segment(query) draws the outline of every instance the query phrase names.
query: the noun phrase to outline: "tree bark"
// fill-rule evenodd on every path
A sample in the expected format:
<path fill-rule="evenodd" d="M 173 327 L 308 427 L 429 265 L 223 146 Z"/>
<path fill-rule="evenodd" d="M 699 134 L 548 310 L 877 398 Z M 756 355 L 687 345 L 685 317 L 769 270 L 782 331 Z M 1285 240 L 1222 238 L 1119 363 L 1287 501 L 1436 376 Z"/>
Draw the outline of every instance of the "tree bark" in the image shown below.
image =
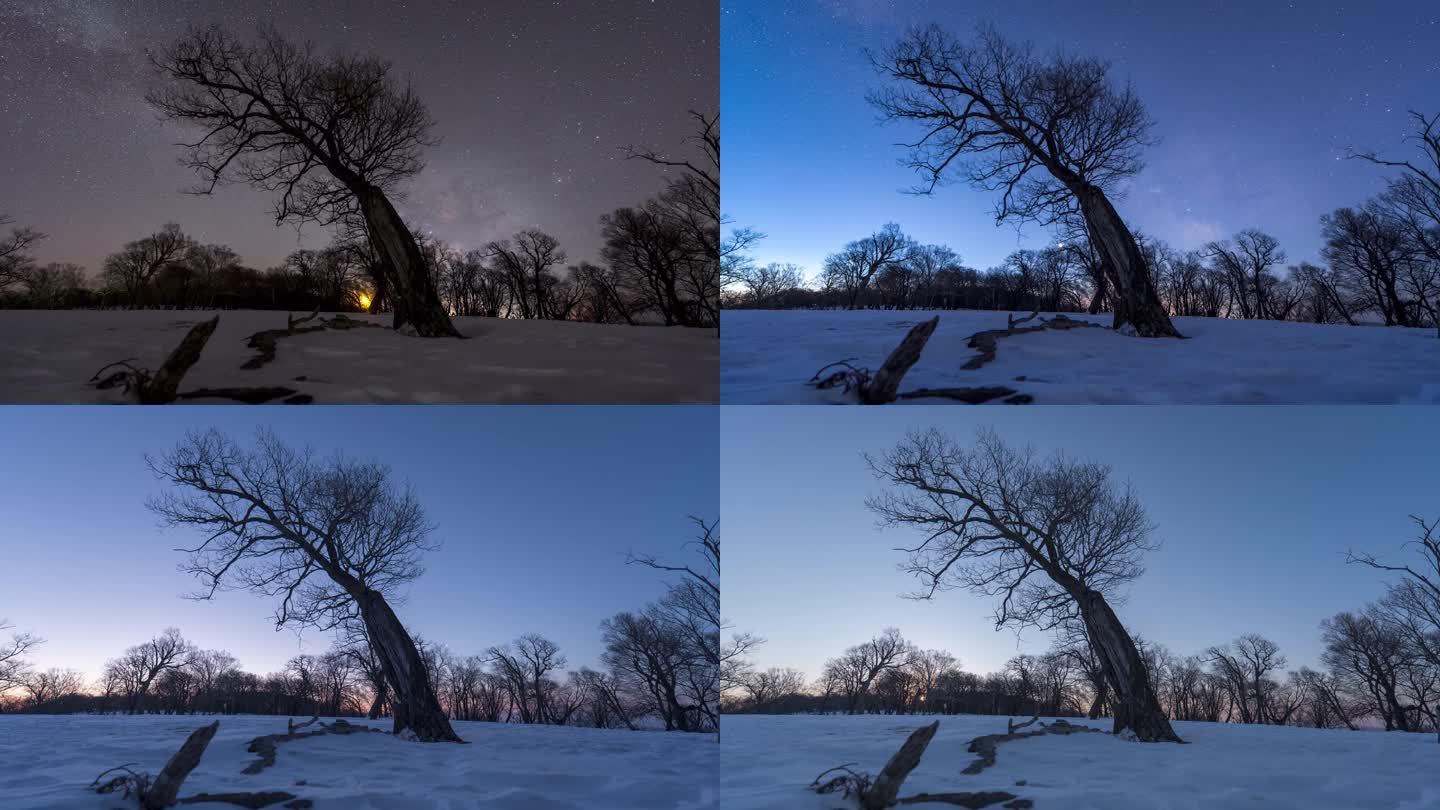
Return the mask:
<path fill-rule="evenodd" d="M 896 803 L 898 792 L 909 773 L 917 767 L 926 749 L 938 730 L 938 720 L 912 732 L 896 753 L 891 757 L 875 780 L 861 796 L 861 805 L 864 810 L 884 810 Z"/>
<path fill-rule="evenodd" d="M 1103 667 L 1111 692 L 1110 701 L 1114 718 L 1113 733 L 1119 734 L 1127 730 L 1132 731 L 1139 740 L 1147 742 L 1160 741 L 1183 742 L 1172 729 L 1151 687 L 1143 661 L 1133 641 L 1101 593 L 1092 590 L 1077 595 L 1077 600 L 1092 646 Z"/>
<path fill-rule="evenodd" d="M 868 383 L 861 388 L 860 395 L 864 404 L 885 404 L 895 400 L 900 382 L 908 371 L 919 359 L 923 349 L 938 325 L 939 315 L 929 320 L 916 324 L 887 358 L 882 366 Z"/>
<path fill-rule="evenodd" d="M 394 330 L 424 337 L 460 337 L 443 306 L 418 245 L 398 212 L 380 189 L 369 186 L 356 189 L 355 193 L 371 238 L 380 250 L 382 263 L 394 276 L 389 292 L 394 313 Z"/>
<path fill-rule="evenodd" d="M 218 729 L 219 720 L 193 731 L 173 756 L 169 759 L 156 779 L 142 797 L 142 807 L 146 810 L 162 810 L 176 803 L 178 792 L 186 778 L 199 762 Z"/>
<path fill-rule="evenodd" d="M 463 742 L 452 729 L 429 682 L 424 663 L 411 637 L 381 594 L 377 591 L 367 590 L 357 596 L 356 600 L 367 628 L 370 643 L 381 663 L 386 678 L 394 692 L 391 701 L 394 734 L 413 733 L 417 740 L 431 742 Z"/>
<path fill-rule="evenodd" d="M 1131 332 L 1140 337 L 1180 337 L 1161 302 L 1143 256 L 1133 235 L 1103 192 L 1095 186 L 1082 186 L 1073 189 L 1082 210 L 1090 237 L 1100 255 L 1101 262 L 1111 281 L 1110 297 L 1114 305 L 1113 328 L 1118 331 Z"/>
<path fill-rule="evenodd" d="M 1086 310 L 1090 314 L 1097 314 L 1103 311 L 1103 307 L 1110 296 L 1109 291 L 1109 274 L 1103 262 L 1097 262 L 1097 266 L 1092 274 L 1092 281 L 1095 286 L 1095 291 Z"/>
<path fill-rule="evenodd" d="M 376 692 L 367 714 L 367 719 L 378 719 L 381 715 L 384 706 L 388 698 L 386 684 L 382 677 L 381 682 L 375 686 Z"/>

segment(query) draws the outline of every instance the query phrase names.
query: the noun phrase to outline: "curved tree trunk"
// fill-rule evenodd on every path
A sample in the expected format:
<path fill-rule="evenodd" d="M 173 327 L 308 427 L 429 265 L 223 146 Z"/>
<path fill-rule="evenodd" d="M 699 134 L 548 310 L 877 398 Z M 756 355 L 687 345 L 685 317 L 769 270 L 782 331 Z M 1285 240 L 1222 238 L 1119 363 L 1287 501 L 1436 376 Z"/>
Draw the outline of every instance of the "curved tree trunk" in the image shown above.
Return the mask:
<path fill-rule="evenodd" d="M 1108 700 L 1108 682 L 1102 677 L 1096 685 L 1096 694 L 1088 712 L 1088 719 L 1096 719 L 1100 717 Z"/>
<path fill-rule="evenodd" d="M 418 245 L 398 212 L 380 189 L 371 186 L 355 191 L 370 237 L 379 251 L 382 264 L 394 276 L 388 290 L 394 313 L 394 329 L 424 337 L 460 337 L 442 304 Z"/>
<path fill-rule="evenodd" d="M 378 684 L 375 685 L 376 692 L 373 699 L 367 714 L 367 719 L 377 719 L 382 715 L 385 705 L 388 701 L 388 694 L 387 684 L 382 676 Z"/>
<path fill-rule="evenodd" d="M 1132 639 L 1102 595 L 1096 591 L 1088 591 L 1077 598 L 1090 642 L 1103 667 L 1111 691 L 1110 702 L 1114 718 L 1113 733 L 1119 734 L 1127 730 L 1132 731 L 1137 739 L 1148 742 L 1164 741 L 1183 742 L 1172 729 L 1151 687 L 1143 661 Z"/>
<path fill-rule="evenodd" d="M 356 597 L 370 642 L 394 692 L 391 701 L 394 734 L 413 733 L 416 739 L 423 741 L 463 742 L 452 729 L 429 682 L 424 663 L 412 639 L 382 595 L 375 591 L 367 591 Z"/>
<path fill-rule="evenodd" d="M 1103 263 L 1097 261 L 1095 268 L 1091 274 L 1093 283 L 1095 287 L 1095 292 L 1092 296 L 1087 309 L 1088 314 L 1097 314 L 1101 312 L 1110 296 L 1109 291 L 1109 275 Z"/>
<path fill-rule="evenodd" d="M 1133 235 L 1103 192 L 1094 186 L 1084 186 L 1075 191 L 1084 217 L 1089 235 L 1111 280 L 1110 298 L 1114 306 L 1114 329 L 1145 337 L 1180 337 L 1161 302 L 1143 256 Z"/>

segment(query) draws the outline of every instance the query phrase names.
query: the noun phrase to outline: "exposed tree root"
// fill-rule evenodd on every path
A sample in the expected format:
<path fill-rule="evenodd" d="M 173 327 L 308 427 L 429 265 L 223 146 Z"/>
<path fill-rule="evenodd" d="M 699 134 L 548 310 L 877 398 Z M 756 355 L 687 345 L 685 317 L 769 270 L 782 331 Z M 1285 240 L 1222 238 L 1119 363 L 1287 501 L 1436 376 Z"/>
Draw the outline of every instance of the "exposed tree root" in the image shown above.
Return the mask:
<path fill-rule="evenodd" d="M 842 386 L 845 393 L 856 390 L 863 404 L 885 404 L 895 400 L 900 382 L 911 367 L 917 362 L 924 347 L 938 325 L 939 315 L 912 327 L 898 346 L 891 352 L 880 369 L 872 373 L 868 368 L 857 368 L 849 362 L 855 358 L 827 365 L 815 373 L 809 382 L 819 389 L 827 389 Z M 842 368 L 827 375 L 825 371 L 838 366 Z"/>
<path fill-rule="evenodd" d="M 131 365 L 132 359 L 109 364 L 95 373 L 89 381 L 100 390 L 122 386 L 125 394 L 133 393 L 141 404 L 167 404 L 174 401 L 178 387 L 185 374 L 198 360 L 202 351 L 218 324 L 218 316 L 195 325 L 166 359 L 159 370 L 154 372 Z M 119 370 L 105 374 L 118 366 Z"/>
<path fill-rule="evenodd" d="M 935 794 L 922 793 L 899 799 L 896 804 L 945 803 L 976 810 L 1005 802 L 1002 806 L 1008 810 L 1017 810 L 1034 807 L 1031 800 L 1019 798 L 1013 794 L 1002 791 L 981 791 L 979 792 L 958 792 Z"/>
<path fill-rule="evenodd" d="M 140 404 L 169 404 L 179 400 L 210 398 L 225 398 L 248 404 L 260 404 L 283 398 L 286 404 L 309 404 L 314 398 L 290 388 L 271 386 L 251 387 L 204 388 L 181 392 L 177 390 L 186 373 L 199 359 L 202 351 L 218 325 L 219 315 L 209 320 L 195 325 L 166 359 L 158 372 L 133 366 L 134 358 L 110 364 L 99 370 L 90 380 L 99 390 L 122 387 L 124 393 L 134 395 Z"/>
<path fill-rule="evenodd" d="M 809 787 L 819 793 L 841 792 L 844 797 L 857 796 L 862 810 L 883 810 L 898 803 L 915 803 L 925 801 L 946 801 L 968 807 L 981 807 L 1015 797 L 1004 793 L 1003 798 L 981 804 L 962 804 L 960 799 L 985 794 L 920 794 L 916 797 L 896 798 L 904 781 L 917 765 L 938 730 L 939 720 L 912 732 L 900 748 L 888 761 L 877 777 L 872 778 L 867 774 L 858 773 L 851 768 L 851 763 L 827 770 L 816 777 Z"/>
<path fill-rule="evenodd" d="M 106 794 L 121 790 L 125 799 L 135 794 L 144 810 L 162 810 L 175 804 L 179 790 L 187 776 L 197 765 L 218 729 L 219 720 L 193 731 L 152 781 L 148 774 L 137 774 L 127 766 L 109 769 L 95 778 L 90 787 L 98 793 Z M 102 782 L 106 775 L 122 770 L 124 773 Z"/>
<path fill-rule="evenodd" d="M 262 367 L 275 359 L 277 351 L 277 343 L 280 338 L 301 334 L 328 330 L 347 330 L 357 328 L 387 328 L 382 325 L 348 318 L 340 313 L 330 319 L 319 318 L 317 310 L 304 318 L 296 319 L 287 315 L 287 328 L 265 330 L 252 334 L 247 341 L 247 347 L 257 350 L 257 354 L 242 364 L 241 368 L 245 370 L 254 370 Z M 311 326 L 301 326 L 318 318 L 318 324 Z"/>
<path fill-rule="evenodd" d="M 1007 314 L 1007 328 L 981 331 L 974 334 L 967 340 L 967 346 L 981 352 L 960 367 L 964 370 L 975 370 L 994 360 L 997 352 L 997 342 L 1000 338 L 1018 334 L 1048 330 L 1066 330 L 1078 328 L 1106 328 L 1101 325 L 1082 320 L 1070 318 L 1060 313 L 1050 320 L 1040 319 L 1040 325 L 1025 328 L 1020 325 L 1038 317 L 1038 311 L 1022 319 L 1015 319 Z"/>
<path fill-rule="evenodd" d="M 328 734 L 346 735 L 356 733 L 383 733 L 378 729 L 364 725 L 351 724 L 340 718 L 330 724 L 319 723 L 318 717 L 305 723 L 297 725 L 287 720 L 287 733 L 261 736 L 253 739 L 247 747 L 248 751 L 259 755 L 258 759 L 252 762 L 243 769 L 242 773 L 251 775 L 257 774 L 276 763 L 276 747 L 278 743 Z M 300 730 L 318 722 L 319 728 L 313 731 L 304 731 Z"/>
<path fill-rule="evenodd" d="M 254 810 L 285 802 L 284 807 L 294 810 L 313 807 L 313 801 L 306 799 L 299 799 L 293 794 L 283 791 L 258 791 L 256 792 L 237 792 L 218 794 L 202 793 L 180 799 L 178 804 L 189 804 L 210 802 L 231 804 Z"/>
<path fill-rule="evenodd" d="M 1027 395 L 1018 395 L 1014 389 L 997 386 L 991 387 L 960 387 L 935 389 L 923 388 L 899 394 L 898 399 L 909 399 L 931 397 L 949 398 L 970 404 L 981 404 L 1002 397 L 1011 397 L 1005 401 L 1011 404 L 1026 404 L 1032 399 Z"/>
<path fill-rule="evenodd" d="M 218 720 L 191 733 L 153 781 L 148 774 L 138 774 L 127 765 L 104 771 L 89 786 L 97 792 L 104 794 L 122 791 L 125 798 L 135 795 L 144 810 L 162 810 L 178 804 L 227 803 L 254 810 L 282 803 L 287 810 L 306 810 L 313 807 L 313 800 L 299 798 L 286 791 L 235 792 L 218 794 L 201 793 L 178 799 L 178 792 L 187 776 L 198 764 L 219 726 Z M 340 719 L 331 727 L 322 726 L 320 731 L 295 734 L 295 730 L 319 721 L 317 717 L 308 723 L 291 727 L 291 735 L 272 735 L 280 739 L 329 733 L 353 733 L 359 730 L 378 731 L 364 726 L 353 726 Z M 274 749 L 271 741 L 267 766 L 274 763 Z M 261 768 L 246 768 L 245 773 L 258 773 Z M 118 771 L 124 772 L 105 781 L 106 776 Z M 253 752 L 256 742 L 265 738 L 259 738 L 251 743 Z M 343 725 L 344 731 L 334 727 Z"/>
<path fill-rule="evenodd" d="M 300 393 L 294 389 L 276 386 L 251 387 L 201 388 L 177 394 L 177 399 L 225 398 L 248 404 L 262 404 L 283 398 L 283 404 L 311 404 L 314 400 L 312 395 Z"/>
<path fill-rule="evenodd" d="M 973 739 L 966 750 L 979 756 L 961 772 L 967 775 L 974 775 L 995 764 L 997 755 L 996 748 L 998 743 L 1050 734 L 1066 735 L 1076 733 L 1105 733 L 1090 726 L 1071 724 L 1061 718 L 1049 725 L 1039 724 L 1036 731 L 1019 731 L 1038 721 L 1037 717 L 1025 723 L 1016 725 L 1011 721 L 1007 721 L 1008 733 L 1002 734 L 984 735 Z"/>
<path fill-rule="evenodd" d="M 819 389 L 842 388 L 843 394 L 855 390 L 863 404 L 885 404 L 896 400 L 931 397 L 952 399 L 969 404 L 980 404 L 1004 397 L 1005 404 L 1031 404 L 1034 397 L 1003 386 L 927 388 L 898 393 L 899 383 L 916 361 L 938 324 L 937 316 L 913 326 L 877 372 L 852 364 L 858 358 L 849 358 L 826 365 L 816 372 L 808 382 Z M 960 367 L 965 370 L 978 369 L 995 358 L 998 338 L 1029 332 L 1083 328 L 1105 328 L 1096 324 L 1058 314 L 1050 320 L 1040 319 L 1039 325 L 1026 327 L 1022 325 L 1040 317 L 1038 311 L 1021 319 L 1007 314 L 1007 328 L 977 332 L 968 339 L 966 345 L 981 352 Z"/>

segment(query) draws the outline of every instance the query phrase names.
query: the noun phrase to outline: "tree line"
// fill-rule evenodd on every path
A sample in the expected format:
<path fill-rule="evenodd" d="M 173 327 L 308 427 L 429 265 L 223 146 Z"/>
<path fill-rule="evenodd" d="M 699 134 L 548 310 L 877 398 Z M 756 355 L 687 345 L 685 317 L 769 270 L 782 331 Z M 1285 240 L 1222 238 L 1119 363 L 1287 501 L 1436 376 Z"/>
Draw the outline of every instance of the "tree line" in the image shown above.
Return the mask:
<path fill-rule="evenodd" d="M 290 42 L 275 28 L 262 26 L 252 40 L 213 26 L 193 30 L 163 49 L 148 52 L 155 79 L 146 100 L 162 117 L 205 134 L 185 147 L 183 162 L 201 178 L 195 193 L 210 194 L 223 183 L 238 180 L 277 195 L 275 222 L 310 223 L 335 230 L 333 245 L 319 251 L 299 251 L 266 272 L 245 267 L 229 247 L 197 244 L 171 223 L 111 254 L 93 280 L 75 264 L 39 264 L 33 250 L 45 235 L 32 228 L 14 228 L 0 243 L 0 306 L 62 308 L 105 306 L 360 310 L 393 313 L 395 329 L 422 336 L 458 335 L 449 318 L 458 315 L 700 326 L 718 324 L 720 240 L 719 187 L 719 117 L 692 111 L 697 127 L 692 160 L 631 146 L 626 156 L 664 166 L 670 175 L 662 191 L 638 205 L 622 207 L 601 217 L 604 264 L 570 264 L 554 238 L 535 228 L 467 252 L 434 242 L 407 225 L 391 201 L 403 182 L 421 171 L 433 121 L 414 89 L 395 81 L 388 61 L 339 52 L 321 56 L 312 45 Z"/>
<path fill-rule="evenodd" d="M 1142 167 L 1141 150 L 1152 143 L 1152 123 L 1132 88 L 1111 85 L 1105 61 L 1058 52 L 1043 56 L 981 24 L 973 41 L 960 40 L 934 25 L 914 30 L 882 53 L 867 54 L 885 84 L 868 99 L 886 121 L 922 126 L 922 134 L 908 145 L 905 161 L 923 180 L 913 191 L 928 195 L 957 176 L 978 190 L 1001 193 L 995 212 L 996 222 L 1031 222 L 1054 231 L 1053 247 L 1013 252 L 1000 266 L 981 271 L 964 266 L 949 246 L 920 244 L 891 223 L 829 255 L 814 279 L 797 265 L 756 262 L 751 254 L 764 235 L 753 229 L 738 229 L 721 255 L 726 308 L 876 308 L 989 309 L 1114 312 L 1114 328 L 1142 336 L 1174 336 L 1170 315 L 1347 323 L 1374 316 L 1390 326 L 1440 326 L 1440 116 L 1411 111 L 1417 155 L 1408 160 L 1389 159 L 1370 151 L 1350 155 L 1394 171 L 1384 192 L 1354 207 L 1342 208 L 1322 217 L 1323 266 L 1305 262 L 1285 267 L 1286 257 L 1275 239 L 1255 228 L 1184 253 L 1130 230 L 1110 202 Z"/>
<path fill-rule="evenodd" d="M 1368 318 L 1393 327 L 1436 327 L 1440 295 L 1440 253 L 1427 252 L 1427 235 L 1405 224 L 1414 215 L 1390 192 L 1354 208 L 1342 208 L 1321 217 L 1323 266 L 1308 262 L 1286 265 L 1286 254 L 1275 237 L 1253 228 L 1183 253 L 1140 233 L 1136 237 L 1164 308 L 1173 316 L 1186 316 L 1356 324 Z M 745 265 L 735 269 L 725 296 L 726 307 L 760 309 L 952 309 L 1099 313 L 1108 309 L 1105 275 L 1097 263 L 1097 253 L 1082 234 L 1041 249 L 1013 251 L 999 266 L 981 270 L 965 266 L 951 246 L 922 244 L 891 223 L 827 257 L 822 274 L 812 282 L 796 264 Z"/>
<path fill-rule="evenodd" d="M 456 653 L 445 645 L 415 638 L 427 682 L 449 719 L 633 729 L 653 727 L 690 732 L 714 732 L 718 727 L 719 669 L 718 584 L 713 599 L 703 570 L 719 559 L 718 525 L 697 520 L 700 572 L 664 564 L 650 557 L 633 558 L 639 564 L 686 573 L 658 600 L 638 610 L 619 613 L 600 624 L 604 646 L 599 669 L 587 667 L 567 671 L 567 659 L 557 644 L 534 632 L 475 654 Z M 203 649 L 171 627 L 109 659 L 93 683 L 76 670 L 35 668 L 28 653 L 43 642 L 32 634 L 15 634 L 0 651 L 0 710 L 27 713 L 227 714 L 361 716 L 373 719 L 392 714 L 391 689 L 362 625 L 350 621 L 340 627 L 332 648 L 322 653 L 294 655 L 277 671 L 261 675 L 244 670 L 236 657 L 223 650 Z"/>
<path fill-rule="evenodd" d="M 1319 666 L 1286 671 L 1287 659 L 1273 641 L 1253 633 L 1191 655 L 1177 655 L 1162 645 L 1137 641 L 1160 706 L 1170 720 L 1340 728 L 1382 727 L 1386 730 L 1440 732 L 1440 667 L 1427 653 L 1435 639 L 1413 634 L 1414 615 L 1395 602 L 1393 593 L 1379 603 L 1354 612 L 1342 612 L 1320 623 L 1324 647 Z M 792 714 L 956 714 L 1100 718 L 1109 712 L 1107 688 L 1087 647 L 1071 638 L 1038 655 L 1022 654 L 1010 658 L 1001 670 L 983 675 L 962 670 L 958 657 L 945 650 L 921 649 L 892 628 L 828 661 L 819 677 L 809 682 L 803 672 L 789 668 L 747 669 L 724 698 L 725 713 Z"/>

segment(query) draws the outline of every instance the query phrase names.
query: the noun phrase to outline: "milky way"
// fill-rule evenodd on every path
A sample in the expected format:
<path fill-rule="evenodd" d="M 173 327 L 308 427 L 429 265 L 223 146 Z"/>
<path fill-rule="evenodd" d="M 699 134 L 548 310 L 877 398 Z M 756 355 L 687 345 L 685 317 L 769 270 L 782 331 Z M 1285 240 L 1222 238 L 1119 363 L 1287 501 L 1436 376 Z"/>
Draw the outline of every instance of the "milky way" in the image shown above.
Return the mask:
<path fill-rule="evenodd" d="M 269 196 L 242 186 L 226 186 L 207 198 L 182 194 L 196 179 L 177 163 L 181 151 L 174 144 L 193 134 L 157 119 L 142 97 L 151 77 L 143 51 L 169 43 L 190 25 L 217 22 L 245 33 L 268 21 L 295 39 L 382 56 L 413 81 L 431 111 L 441 143 L 426 152 L 427 168 L 409 184 L 402 211 L 411 222 L 461 247 L 475 247 L 532 226 L 557 235 L 573 261 L 596 258 L 600 241 L 597 217 L 617 207 L 637 203 L 663 186 L 664 176 L 651 165 L 622 159 L 628 144 L 680 152 L 693 129 L 687 109 L 715 112 L 718 106 L 718 10 L 715 0 L 644 2 L 390 2 L 323 0 L 306 3 L 160 0 L 5 0 L 0 11 L 0 212 L 50 235 L 40 250 L 41 261 L 74 261 L 96 271 L 104 255 L 172 220 L 203 241 L 230 245 L 253 267 L 275 265 L 288 251 L 327 240 L 320 228 L 275 227 Z"/>

